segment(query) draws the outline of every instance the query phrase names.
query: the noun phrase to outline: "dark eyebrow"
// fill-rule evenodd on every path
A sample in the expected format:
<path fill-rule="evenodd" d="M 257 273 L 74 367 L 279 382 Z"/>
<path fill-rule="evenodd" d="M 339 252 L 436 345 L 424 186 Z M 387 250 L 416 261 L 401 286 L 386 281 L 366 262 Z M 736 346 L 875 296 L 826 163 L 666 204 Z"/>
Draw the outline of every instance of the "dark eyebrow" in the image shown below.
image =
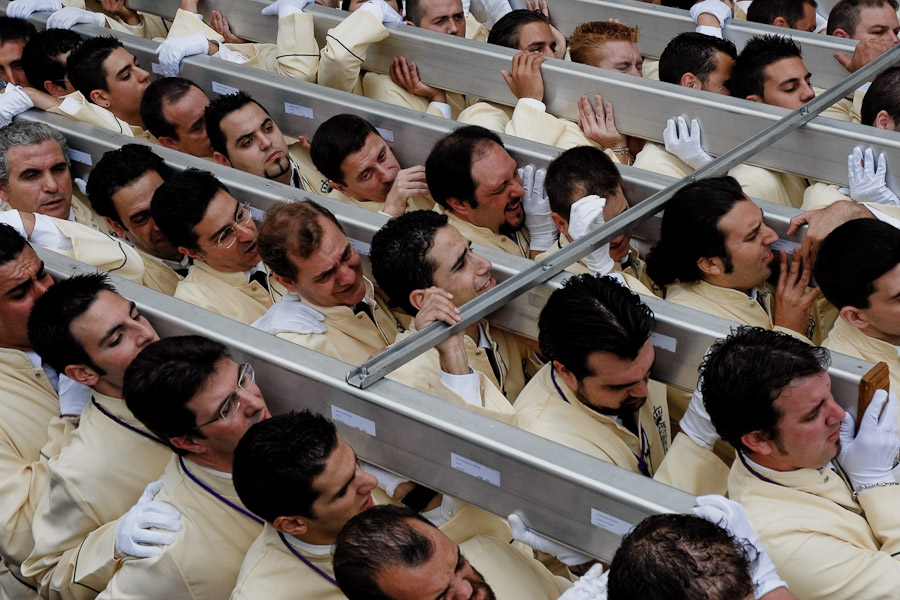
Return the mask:
<path fill-rule="evenodd" d="M 457 544 L 457 562 L 455 568 L 455 572 L 458 572 L 462 567 L 463 562 L 463 558 L 459 547 Z M 446 597 L 446 595 L 449 591 L 452 581 L 445 589 L 441 591 L 439 595 L 434 600 L 440 600 Z"/>
<path fill-rule="evenodd" d="M 110 338 L 119 330 L 122 328 L 122 324 L 120 323 L 107 330 L 107 332 L 100 341 L 99 344 L 101 346 L 105 345 Z M 130 303 L 129 314 L 130 314 L 136 310 L 136 304 L 133 302 Z"/>
<path fill-rule="evenodd" d="M 126 65 L 115 74 L 117 78 L 123 75 L 137 63 L 137 59 L 138 58 L 134 57 L 134 62 L 131 64 Z"/>
<path fill-rule="evenodd" d="M 824 398 L 823 400 L 822 400 L 818 403 L 814 409 L 809 412 L 804 416 L 804 420 L 807 420 L 813 418 L 817 412 L 821 409 L 825 402 Z"/>
<path fill-rule="evenodd" d="M 778 87 L 780 87 L 792 84 L 799 83 L 800 79 L 801 78 L 795 77 L 784 80 L 778 84 Z"/>
<path fill-rule="evenodd" d="M 322 272 L 314 278 L 315 282 L 322 281 L 336 271 L 337 267 L 334 266 Z M 341 262 L 345 261 L 344 257 L 349 255 L 347 254 L 352 251 L 350 246 L 349 241 L 341 256 Z"/>
<path fill-rule="evenodd" d="M 223 226 L 209 236 L 209 241 L 214 241 L 226 230 L 234 224 L 232 223 Z M 240 210 L 240 203 L 236 201 L 235 209 L 233 215 L 235 222 L 236 222 L 239 210 Z"/>
<path fill-rule="evenodd" d="M 465 263 L 465 259 L 468 252 L 471 251 L 471 244 L 465 248 L 451 268 L 451 272 L 456 271 L 462 268 Z"/>
<path fill-rule="evenodd" d="M 760 231 L 762 225 L 761 221 L 757 226 L 752 229 L 745 237 L 745 240 L 749 239 L 755 235 Z"/>
<path fill-rule="evenodd" d="M 352 482 L 356 476 L 356 467 L 353 471 L 350 478 L 342 488 L 337 492 L 333 498 L 334 499 L 338 498 L 344 495 Z M 358 465 L 358 457 L 354 451 L 354 463 Z"/>

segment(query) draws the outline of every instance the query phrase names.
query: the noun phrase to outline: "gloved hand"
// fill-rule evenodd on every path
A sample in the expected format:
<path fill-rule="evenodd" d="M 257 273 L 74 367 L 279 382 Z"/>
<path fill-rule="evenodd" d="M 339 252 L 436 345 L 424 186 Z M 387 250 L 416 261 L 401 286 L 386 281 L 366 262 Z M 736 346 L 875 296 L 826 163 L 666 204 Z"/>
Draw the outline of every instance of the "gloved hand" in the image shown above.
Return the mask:
<path fill-rule="evenodd" d="M 720 27 L 723 27 L 726 21 L 732 17 L 732 9 L 721 0 L 703 0 L 703 1 L 693 5 L 690 10 L 690 14 L 694 22 L 697 23 L 698 19 L 701 14 L 710 14 L 718 19 Z"/>
<path fill-rule="evenodd" d="M 814 32 L 817 34 L 826 30 L 828 22 L 826 18 L 821 15 L 817 13 L 816 16 L 816 27 Z"/>
<path fill-rule="evenodd" d="M 525 214 L 525 224 L 529 233 L 531 250 L 544 252 L 558 240 L 559 232 L 551 217 L 551 211 L 549 201 L 544 188 L 544 182 L 546 175 L 546 169 L 537 169 L 532 165 L 528 165 L 523 169 L 518 169 L 518 174 L 522 180 L 525 191 L 522 201 Z"/>
<path fill-rule="evenodd" d="M 87 180 L 79 178 L 74 178 L 73 181 L 78 189 L 81 193 L 83 195 L 87 196 Z"/>
<path fill-rule="evenodd" d="M 705 407 L 699 388 L 696 388 L 693 393 L 687 410 L 679 423 L 682 431 L 698 445 L 711 451 L 720 437 L 711 422 L 711 419 Z"/>
<path fill-rule="evenodd" d="M 596 230 L 605 223 L 603 212 L 607 200 L 596 195 L 590 195 L 576 201 L 570 208 L 569 233 L 574 241 Z M 609 254 L 609 244 L 607 243 L 594 251 L 584 259 L 585 264 L 594 274 L 602 276 L 607 275 L 614 270 L 615 264 Z"/>
<path fill-rule="evenodd" d="M 15 116 L 33 107 L 34 105 L 30 97 L 22 90 L 21 86 L 17 86 L 12 84 L 7 84 L 0 96 L 0 128 L 10 124 Z"/>
<path fill-rule="evenodd" d="M 700 137 L 701 133 L 699 122 L 694 118 L 688 127 L 685 118 L 678 116 L 677 121 L 669 118 L 664 134 L 665 149 L 680 159 L 695 170 L 700 168 L 712 161 L 713 157 L 706 153 L 701 146 Z"/>
<path fill-rule="evenodd" d="M 70 379 L 63 374 L 60 374 L 58 383 L 60 410 L 60 415 L 73 416 L 80 416 L 85 406 L 92 398 L 92 388 L 85 386 Z"/>
<path fill-rule="evenodd" d="M 900 442 L 897 419 L 898 401 L 895 393 L 877 389 L 860 423 L 859 431 L 854 435 L 854 418 L 847 412 L 840 427 L 841 450 L 837 460 L 848 477 L 854 489 L 860 486 L 885 481 L 894 481 L 894 461 L 900 451 Z"/>
<path fill-rule="evenodd" d="M 310 306 L 302 302 L 297 294 L 286 294 L 269 309 L 266 314 L 253 323 L 253 327 L 274 335 L 279 333 L 320 334 L 327 332 L 327 327 L 324 323 L 324 315 Z"/>
<path fill-rule="evenodd" d="M 209 54 L 209 41 L 202 33 L 198 32 L 187 36 L 171 36 L 159 45 L 156 52 L 163 76 L 174 77 L 179 75 L 182 59 L 191 56 Z"/>
<path fill-rule="evenodd" d="M 751 573 L 755 588 L 755 598 L 760 598 L 767 593 L 780 587 L 788 587 L 778 574 L 772 561 L 760 541 L 750 521 L 746 511 L 741 504 L 718 495 L 706 495 L 697 497 L 693 511 L 695 515 L 699 516 L 728 530 L 732 536 L 740 540 L 745 540 L 754 546 L 757 552 L 757 560 Z"/>
<path fill-rule="evenodd" d="M 358 10 L 362 10 L 371 13 L 379 19 L 384 25 L 393 24 L 399 24 L 403 23 L 403 18 L 389 5 L 383 0 L 369 0 L 360 6 Z"/>
<path fill-rule="evenodd" d="M 557 600 L 606 600 L 607 596 L 607 584 L 609 571 L 603 571 L 603 566 L 599 563 L 594 565 L 567 590 Z"/>
<path fill-rule="evenodd" d="M 102 27 L 106 26 L 106 18 L 103 14 L 91 12 L 86 10 L 74 7 L 64 7 L 53 13 L 48 19 L 46 25 L 48 29 L 56 28 L 61 29 L 70 29 L 76 25 L 81 24 L 90 24 Z"/>
<path fill-rule="evenodd" d="M 857 202 L 870 202 L 889 205 L 900 205 L 900 198 L 889 189 L 886 183 L 886 159 L 884 153 L 880 154 L 877 161 L 877 169 L 873 149 L 866 149 L 864 155 L 861 147 L 857 146 L 848 157 L 848 173 L 850 188 L 850 197 Z"/>
<path fill-rule="evenodd" d="M 528 528 L 517 514 L 511 514 L 507 518 L 514 540 L 525 544 L 532 548 L 552 555 L 568 566 L 576 566 L 591 562 L 592 558 L 548 539 L 534 532 Z"/>
<path fill-rule="evenodd" d="M 392 499 L 396 490 L 399 485 L 410 481 L 409 478 L 400 476 L 365 462 L 361 462 L 360 465 L 363 471 L 375 476 L 378 482 L 378 487 L 385 491 Z"/>
<path fill-rule="evenodd" d="M 62 7 L 60 0 L 15 0 L 7 5 L 6 16 L 13 18 L 27 19 L 35 12 L 41 12 L 45 11 L 54 12 L 60 10 Z"/>
<path fill-rule="evenodd" d="M 314 2 L 314 0 L 276 0 L 262 9 L 260 14 L 268 16 L 277 14 L 279 20 L 297 13 L 302 13 L 305 8 Z"/>
<path fill-rule="evenodd" d="M 171 505 L 153 500 L 154 496 L 158 493 L 162 486 L 161 479 L 147 485 L 138 501 L 123 517 L 118 524 L 115 535 L 115 549 L 118 556 L 142 558 L 157 556 L 162 553 L 162 547 L 174 542 L 174 535 L 151 529 L 158 528 L 173 532 L 181 531 L 181 513 Z"/>

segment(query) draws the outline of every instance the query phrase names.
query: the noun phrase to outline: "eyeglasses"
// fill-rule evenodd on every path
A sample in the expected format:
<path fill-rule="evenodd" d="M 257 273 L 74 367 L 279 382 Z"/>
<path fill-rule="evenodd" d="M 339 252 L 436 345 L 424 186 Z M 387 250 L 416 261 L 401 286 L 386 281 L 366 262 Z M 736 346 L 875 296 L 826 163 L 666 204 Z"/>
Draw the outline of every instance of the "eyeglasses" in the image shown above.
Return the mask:
<path fill-rule="evenodd" d="M 236 228 L 239 226 L 245 226 L 249 224 L 252 218 L 249 203 L 239 203 L 237 212 L 235 217 L 234 224 L 227 227 L 221 232 L 214 246 L 215 248 L 219 248 L 223 246 L 227 249 L 232 247 L 235 243 L 237 239 L 236 234 Z"/>
<path fill-rule="evenodd" d="M 239 392 L 241 391 L 248 392 L 250 387 L 255 381 L 255 373 L 253 368 L 250 364 L 246 363 L 241 365 L 238 374 L 237 383 L 237 387 L 223 402 L 219 407 L 217 414 L 214 418 L 202 424 L 196 426 L 195 430 L 220 420 L 227 421 L 239 410 L 241 404 Z"/>

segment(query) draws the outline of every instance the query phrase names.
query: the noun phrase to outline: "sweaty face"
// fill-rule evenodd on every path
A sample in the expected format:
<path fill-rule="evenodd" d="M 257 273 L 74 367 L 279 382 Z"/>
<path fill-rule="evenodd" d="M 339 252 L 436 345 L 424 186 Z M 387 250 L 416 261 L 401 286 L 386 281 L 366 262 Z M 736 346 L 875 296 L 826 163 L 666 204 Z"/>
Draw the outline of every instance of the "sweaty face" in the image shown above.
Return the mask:
<path fill-rule="evenodd" d="M 874 291 L 869 297 L 869 307 L 865 309 L 856 309 L 860 317 L 864 322 L 859 325 L 865 325 L 864 332 L 868 335 L 895 345 L 900 345 L 900 263 L 873 282 Z"/>
<path fill-rule="evenodd" d="M 5 184 L 0 184 L 0 197 L 16 209 L 25 212 L 38 213 L 61 219 L 67 219 L 71 210 L 72 184 L 68 167 L 60 145 L 54 139 L 45 142 L 29 146 L 16 146 L 9 149 L 8 160 L 10 167 L 9 181 Z"/>
<path fill-rule="evenodd" d="M 298 275 L 294 282 L 285 282 L 287 288 L 291 291 L 299 294 L 311 303 L 321 306 L 352 306 L 360 302 L 365 296 L 366 290 L 360 257 L 347 238 L 333 222 L 320 216 L 317 221 L 322 229 L 322 236 L 318 248 L 305 258 L 289 252 L 289 258 L 297 270 Z"/>
<path fill-rule="evenodd" d="M 522 202 L 524 191 L 521 179 L 518 174 L 516 163 L 503 147 L 493 142 L 489 142 L 480 153 L 476 152 L 473 158 L 471 173 L 475 188 L 476 208 L 471 209 L 471 222 L 477 226 L 486 227 L 495 233 L 511 233 L 523 228 L 525 221 L 525 214 Z"/>
<path fill-rule="evenodd" d="M 592 374 L 578 381 L 576 388 L 576 395 L 585 405 L 602 414 L 611 415 L 620 415 L 632 413 L 640 408 L 646 400 L 648 392 L 648 383 L 655 356 L 654 348 L 648 338 L 634 360 L 625 359 L 608 352 L 594 352 L 589 355 L 587 365 Z"/>
<path fill-rule="evenodd" d="M 102 67 L 106 73 L 107 95 L 110 104 L 106 107 L 115 114 L 130 117 L 134 115 L 139 115 L 140 104 L 144 93 L 149 85 L 149 73 L 140 67 L 136 58 L 122 47 L 115 49 L 104 61 Z"/>
<path fill-rule="evenodd" d="M 134 303 L 115 293 L 103 289 L 84 313 L 72 321 L 70 325 L 71 334 L 80 342 L 94 364 L 105 373 L 100 378 L 108 385 L 115 389 L 121 390 L 126 369 L 142 349 L 159 338 L 152 326 L 139 312 Z"/>
<path fill-rule="evenodd" d="M 20 40 L 6 42 L 0 45 L 0 75 L 6 82 L 18 85 L 29 86 L 30 84 L 25 76 L 21 58 L 25 42 Z"/>
<path fill-rule="evenodd" d="M 242 212 L 242 208 L 236 199 L 223 190 L 219 190 L 209 204 L 201 221 L 194 226 L 193 231 L 198 237 L 197 243 L 199 251 L 183 248 L 178 249 L 195 259 L 206 263 L 213 269 L 224 272 L 241 272 L 250 270 L 258 264 L 260 259 L 257 249 L 257 227 L 252 219 L 245 224 L 235 224 Z M 234 231 L 235 242 L 230 248 L 226 248 L 227 243 L 215 247 L 223 232 L 227 232 L 231 227 Z"/>
<path fill-rule="evenodd" d="M 341 165 L 341 171 L 344 176 L 344 185 L 335 184 L 335 188 L 350 197 L 360 201 L 369 201 L 384 202 L 401 167 L 384 139 L 376 133 L 370 133 L 367 137 L 363 146 L 360 150 L 346 156 Z"/>
<path fill-rule="evenodd" d="M 18 256 L 0 266 L 0 347 L 27 350 L 32 349 L 27 334 L 27 321 L 34 303 L 53 283 L 42 262 L 27 243 Z"/>
<path fill-rule="evenodd" d="M 151 203 L 154 192 L 162 185 L 164 179 L 155 171 L 147 171 L 140 177 L 129 184 L 115 191 L 110 197 L 122 223 L 110 222 L 119 237 L 125 237 L 139 249 L 153 256 L 169 260 L 181 260 L 181 254 L 157 226 L 151 215 Z"/>
<path fill-rule="evenodd" d="M 212 149 L 206 132 L 205 115 L 205 110 L 209 103 L 208 97 L 198 88 L 192 86 L 184 96 L 174 103 L 163 103 L 163 113 L 166 120 L 174 125 L 176 142 L 179 150 L 198 157 L 207 157 L 212 155 Z"/>
<path fill-rule="evenodd" d="M 472 252 L 471 243 L 462 236 L 456 228 L 448 224 L 437 231 L 426 258 L 435 265 L 433 280 L 435 285 L 453 294 L 453 301 L 456 306 L 460 306 L 495 286 L 497 281 L 492 277 L 492 265 L 490 261 Z"/>
<path fill-rule="evenodd" d="M 623 73 L 635 76 L 642 77 L 642 71 L 643 59 L 641 55 L 637 44 L 629 41 L 608 41 L 603 46 L 595 66 L 602 69 L 613 70 Z"/>
<path fill-rule="evenodd" d="M 800 58 L 794 57 L 779 60 L 767 66 L 764 70 L 764 93 L 762 98 L 752 94 L 748 99 L 793 110 L 799 108 L 814 98 L 815 93 L 810 84 L 811 76 Z"/>
<path fill-rule="evenodd" d="M 416 521 L 407 521 L 417 532 L 430 539 L 433 550 L 431 557 L 423 563 L 415 567 L 391 566 L 384 569 L 376 575 L 375 580 L 380 590 L 393 600 L 494 600 L 494 594 L 482 575 L 474 569 L 461 553 L 459 547 L 444 534 L 430 525 Z"/>
<path fill-rule="evenodd" d="M 894 44 L 898 44 L 898 33 L 900 33 L 900 25 L 897 14 L 887 2 L 880 7 L 862 7 L 860 11 L 860 19 L 852 38 L 860 41 L 881 38 L 888 39 Z"/>
<path fill-rule="evenodd" d="M 518 31 L 519 41 L 517 50 L 539 53 L 549 58 L 555 58 L 557 45 L 548 24 L 541 22 L 533 22 L 520 26 Z"/>
<path fill-rule="evenodd" d="M 278 180 L 282 183 L 289 183 L 291 171 L 290 156 L 281 131 L 268 114 L 254 101 L 231 113 L 221 120 L 220 127 L 225 135 L 228 159 L 233 167 L 246 172 L 273 180 Z"/>
<path fill-rule="evenodd" d="M 730 95 L 730 83 L 734 60 L 731 56 L 719 51 L 715 51 L 715 56 L 717 65 L 715 70 L 708 75 L 706 81 L 702 82 L 702 90 L 725 95 Z"/>
<path fill-rule="evenodd" d="M 461 37 L 466 37 L 466 21 L 461 0 L 423 0 L 422 5 L 423 15 L 419 27 L 440 33 L 444 33 Z"/>
<path fill-rule="evenodd" d="M 747 292 L 752 288 L 760 285 L 767 280 L 771 273 L 771 262 L 775 258 L 770 246 L 779 238 L 774 230 L 764 224 L 761 209 L 748 199 L 735 203 L 731 210 L 718 221 L 718 228 L 725 237 L 725 246 L 732 265 L 731 273 L 723 273 L 723 279 L 716 284 Z"/>

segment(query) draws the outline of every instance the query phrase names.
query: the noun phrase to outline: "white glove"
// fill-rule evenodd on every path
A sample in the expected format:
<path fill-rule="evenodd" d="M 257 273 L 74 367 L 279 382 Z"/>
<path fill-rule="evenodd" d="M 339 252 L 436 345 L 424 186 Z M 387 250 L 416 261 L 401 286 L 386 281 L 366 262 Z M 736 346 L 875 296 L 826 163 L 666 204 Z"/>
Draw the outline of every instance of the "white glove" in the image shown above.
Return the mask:
<path fill-rule="evenodd" d="M 409 478 L 400 476 L 365 462 L 361 462 L 360 464 L 363 471 L 375 476 L 378 482 L 378 487 L 385 491 L 392 499 L 397 487 L 402 484 L 410 481 Z"/>
<path fill-rule="evenodd" d="M 898 401 L 895 393 L 877 389 L 861 421 L 858 433 L 854 436 L 854 418 L 847 412 L 840 427 L 841 450 L 837 460 L 849 479 L 854 489 L 867 484 L 894 480 L 893 470 L 894 462 L 900 451 L 900 442 L 897 419 Z"/>
<path fill-rule="evenodd" d="M 699 516 L 728 530 L 731 535 L 739 540 L 745 540 L 754 546 L 757 552 L 757 559 L 751 574 L 755 589 L 755 597 L 758 599 L 772 590 L 782 587 L 788 587 L 778 574 L 772 561 L 760 541 L 743 506 L 735 501 L 729 500 L 719 495 L 706 495 L 697 497 L 693 511 L 695 515 Z"/>
<path fill-rule="evenodd" d="M 314 2 L 314 0 L 276 0 L 262 9 L 260 14 L 268 16 L 277 14 L 279 20 L 287 17 L 293 14 L 302 13 L 305 8 Z"/>
<path fill-rule="evenodd" d="M 106 26 L 106 18 L 103 14 L 91 12 L 86 10 L 74 7 L 64 7 L 50 15 L 46 23 L 46 29 L 70 29 L 76 25 L 81 24 L 90 24 L 102 27 Z"/>
<path fill-rule="evenodd" d="M 169 504 L 152 500 L 162 487 L 161 479 L 147 485 L 139 500 L 121 519 L 115 533 L 115 549 L 119 556 L 126 557 L 144 558 L 161 555 L 162 547 L 173 543 L 175 538 L 172 534 L 152 530 L 156 528 L 176 532 L 182 530 L 181 513 Z"/>
<path fill-rule="evenodd" d="M 826 18 L 816 12 L 816 24 L 815 33 L 820 33 L 826 30 L 828 22 Z"/>
<path fill-rule="evenodd" d="M 163 76 L 174 77 L 179 75 L 182 59 L 191 56 L 209 54 L 209 41 L 202 33 L 198 32 L 187 36 L 171 36 L 159 45 L 156 52 Z"/>
<path fill-rule="evenodd" d="M 850 188 L 850 197 L 857 202 L 869 202 L 888 205 L 900 205 L 900 199 L 888 187 L 886 183 L 886 159 L 884 152 L 880 154 L 876 164 L 873 149 L 866 149 L 864 156 L 861 147 L 857 146 L 848 157 L 848 173 Z"/>
<path fill-rule="evenodd" d="M 327 327 L 324 323 L 324 315 L 310 306 L 302 302 L 297 294 L 286 294 L 276 303 L 260 318 L 251 325 L 253 327 L 274 335 L 279 333 L 320 334 L 327 332 Z"/>
<path fill-rule="evenodd" d="M 693 5 L 690 10 L 690 14 L 694 22 L 697 23 L 698 19 L 701 14 L 710 14 L 717 18 L 719 22 L 719 26 L 723 27 L 726 21 L 732 17 L 732 9 L 726 4 L 720 0 L 703 0 L 703 1 Z"/>
<path fill-rule="evenodd" d="M 82 195 L 87 196 L 87 180 L 79 178 L 74 178 L 73 181 L 78 189 Z"/>
<path fill-rule="evenodd" d="M 684 118 L 679 116 L 677 120 L 669 119 L 664 132 L 665 149 L 691 167 L 696 170 L 704 166 L 713 160 L 713 157 L 704 151 L 701 145 L 700 138 L 701 132 L 699 123 L 696 119 L 692 119 L 690 127 Z"/>
<path fill-rule="evenodd" d="M 574 241 L 594 231 L 604 224 L 603 210 L 607 200 L 596 195 L 590 195 L 576 201 L 570 208 L 569 233 Z M 602 276 L 610 274 L 614 270 L 615 264 L 609 254 L 609 244 L 607 243 L 594 251 L 584 259 L 585 264 L 594 274 Z"/>
<path fill-rule="evenodd" d="M 403 23 L 403 18 L 389 5 L 383 0 L 368 0 L 357 9 L 372 13 L 377 18 L 385 25 L 392 24 L 398 24 Z"/>
<path fill-rule="evenodd" d="M 700 390 L 696 388 L 693 393 L 687 410 L 679 423 L 682 431 L 698 445 L 711 451 L 720 437 L 711 422 L 711 419 L 705 407 Z"/>
<path fill-rule="evenodd" d="M 21 86 L 17 86 L 12 84 L 7 84 L 0 96 L 0 128 L 10 124 L 15 116 L 24 112 L 34 106 L 33 102 L 27 94 L 22 90 Z"/>
<path fill-rule="evenodd" d="M 607 596 L 607 584 L 609 571 L 603 571 L 603 566 L 599 563 L 594 565 L 567 590 L 557 600 L 606 600 Z"/>
<path fill-rule="evenodd" d="M 517 514 L 511 514 L 507 518 L 514 540 L 525 544 L 532 548 L 552 555 L 568 566 L 575 566 L 584 564 L 593 561 L 591 557 L 580 553 L 567 547 L 552 541 L 534 532 L 528 528 Z"/>
<path fill-rule="evenodd" d="M 546 169 L 537 169 L 532 165 L 528 165 L 523 169 L 518 169 L 518 173 L 522 181 L 525 192 L 522 201 L 525 214 L 525 224 L 529 233 L 531 249 L 540 252 L 546 251 L 558 240 L 559 232 L 552 219 L 549 201 L 544 188 Z"/>
<path fill-rule="evenodd" d="M 67 415 L 80 416 L 87 403 L 91 400 L 93 391 L 92 388 L 85 386 L 70 379 L 63 374 L 59 374 L 58 391 L 60 410 L 60 415 Z"/>
<path fill-rule="evenodd" d="M 23 19 L 27 19 L 35 12 L 54 12 L 60 10 L 62 7 L 60 0 L 15 0 L 7 5 L 6 16 L 13 18 Z"/>

